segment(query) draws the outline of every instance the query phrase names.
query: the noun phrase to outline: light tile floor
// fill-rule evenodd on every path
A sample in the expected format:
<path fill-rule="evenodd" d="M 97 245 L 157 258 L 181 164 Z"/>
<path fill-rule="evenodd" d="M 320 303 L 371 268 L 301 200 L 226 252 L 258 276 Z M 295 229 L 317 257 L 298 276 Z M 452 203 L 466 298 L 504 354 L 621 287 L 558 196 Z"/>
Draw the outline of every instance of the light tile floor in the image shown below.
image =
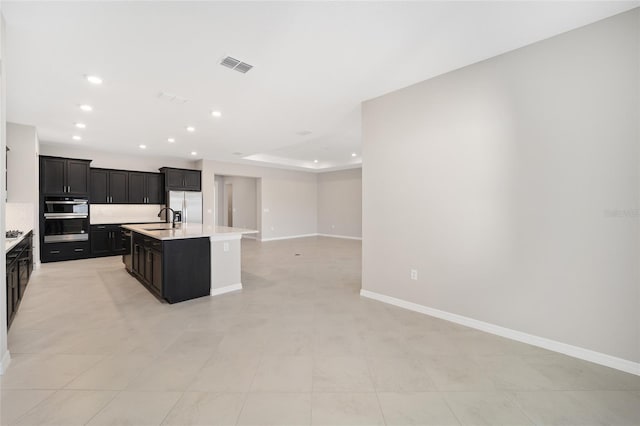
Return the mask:
<path fill-rule="evenodd" d="M 1 380 L 0 424 L 183 425 L 308 425 L 411 425 L 640 425 L 640 378 L 360 297 L 360 242 L 319 237 L 263 243 L 243 240 L 243 291 L 171 305 L 160 302 L 125 272 L 119 257 L 45 264 L 34 276 L 8 337 L 13 363 Z"/>

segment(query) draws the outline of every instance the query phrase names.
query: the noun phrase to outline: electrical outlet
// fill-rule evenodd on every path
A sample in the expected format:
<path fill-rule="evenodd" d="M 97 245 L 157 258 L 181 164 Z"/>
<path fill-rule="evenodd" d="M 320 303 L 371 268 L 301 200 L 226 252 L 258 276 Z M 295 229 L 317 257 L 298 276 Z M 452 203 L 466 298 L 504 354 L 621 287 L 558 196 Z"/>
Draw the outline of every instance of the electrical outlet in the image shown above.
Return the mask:
<path fill-rule="evenodd" d="M 415 269 L 411 269 L 410 272 L 410 276 L 411 280 L 418 280 L 418 271 Z"/>
<path fill-rule="evenodd" d="M 223 245 L 223 251 L 225 252 L 229 252 L 229 244 L 228 242 L 224 242 Z"/>
<path fill-rule="evenodd" d="M 335 225 L 332 224 L 331 227 L 333 229 L 335 229 Z"/>
<path fill-rule="evenodd" d="M 270 227 L 271 231 L 274 231 L 276 229 L 274 228 L 276 227 L 272 226 Z"/>

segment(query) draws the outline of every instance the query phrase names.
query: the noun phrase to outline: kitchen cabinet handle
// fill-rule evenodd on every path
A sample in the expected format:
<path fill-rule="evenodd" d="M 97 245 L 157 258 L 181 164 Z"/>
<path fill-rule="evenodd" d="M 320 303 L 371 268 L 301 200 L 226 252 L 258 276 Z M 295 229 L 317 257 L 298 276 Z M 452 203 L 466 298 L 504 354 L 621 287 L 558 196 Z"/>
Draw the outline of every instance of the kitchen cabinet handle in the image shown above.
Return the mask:
<path fill-rule="evenodd" d="M 107 227 L 105 226 L 97 226 L 98 229 L 104 229 Z"/>
<path fill-rule="evenodd" d="M 73 250 L 76 252 L 82 252 L 85 250 L 82 248 L 77 248 Z"/>
<path fill-rule="evenodd" d="M 71 189 L 70 184 L 67 188 L 68 190 L 66 191 L 70 193 L 71 191 L 70 187 Z"/>
<path fill-rule="evenodd" d="M 52 250 L 51 249 L 50 254 L 58 254 L 61 252 L 58 250 Z"/>

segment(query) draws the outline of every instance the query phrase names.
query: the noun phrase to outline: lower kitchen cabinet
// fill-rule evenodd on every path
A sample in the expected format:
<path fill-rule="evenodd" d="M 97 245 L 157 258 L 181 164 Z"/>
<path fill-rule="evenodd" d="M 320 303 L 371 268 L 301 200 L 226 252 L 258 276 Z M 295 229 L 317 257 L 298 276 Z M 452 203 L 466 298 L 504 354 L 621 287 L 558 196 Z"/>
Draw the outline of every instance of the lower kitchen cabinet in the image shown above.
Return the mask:
<path fill-rule="evenodd" d="M 91 225 L 90 230 L 91 256 L 94 257 L 120 255 L 125 253 L 125 247 L 123 241 L 123 231 L 120 225 Z"/>
<path fill-rule="evenodd" d="M 89 241 L 83 241 L 81 242 L 45 243 L 41 245 L 41 260 L 43 263 L 67 260 L 82 259 L 88 258 L 90 254 L 90 245 Z"/>
<path fill-rule="evenodd" d="M 7 315 L 7 327 L 10 326 L 17 312 L 20 303 L 25 293 L 26 288 L 33 269 L 33 257 L 32 232 L 29 232 L 22 241 L 6 254 L 6 293 Z"/>
<path fill-rule="evenodd" d="M 132 274 L 154 294 L 170 303 L 174 303 L 209 295 L 211 274 L 210 267 L 210 243 L 209 238 L 201 238 L 166 240 L 160 240 L 134 232 L 132 232 Z"/>

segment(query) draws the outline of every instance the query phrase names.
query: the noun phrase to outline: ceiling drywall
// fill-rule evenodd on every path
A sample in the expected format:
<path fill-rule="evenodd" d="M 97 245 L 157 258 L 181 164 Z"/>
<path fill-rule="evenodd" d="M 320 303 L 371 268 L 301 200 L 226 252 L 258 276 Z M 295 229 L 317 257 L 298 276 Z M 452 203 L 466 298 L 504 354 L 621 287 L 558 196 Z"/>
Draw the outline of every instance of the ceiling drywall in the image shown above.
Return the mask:
<path fill-rule="evenodd" d="M 361 164 L 360 102 L 437 75 L 595 21 L 637 6 L 636 2 L 181 2 L 4 2 L 3 9 L 7 26 L 7 120 L 37 126 L 41 141 L 75 144 L 122 153 L 139 153 L 141 143 L 149 155 L 201 158 L 327 171 Z M 255 66 L 246 75 L 218 65 L 220 60 L 228 55 Z M 101 86 L 90 85 L 83 76 L 97 74 L 105 80 Z M 78 106 L 87 103 L 95 108 L 89 113 L 81 112 Z M 76 121 L 87 124 L 84 130 L 74 128 Z M 210 116 L 213 109 L 222 112 L 220 119 Z M 192 133 L 185 131 L 189 124 L 197 129 Z M 74 134 L 83 138 L 74 142 Z"/>

